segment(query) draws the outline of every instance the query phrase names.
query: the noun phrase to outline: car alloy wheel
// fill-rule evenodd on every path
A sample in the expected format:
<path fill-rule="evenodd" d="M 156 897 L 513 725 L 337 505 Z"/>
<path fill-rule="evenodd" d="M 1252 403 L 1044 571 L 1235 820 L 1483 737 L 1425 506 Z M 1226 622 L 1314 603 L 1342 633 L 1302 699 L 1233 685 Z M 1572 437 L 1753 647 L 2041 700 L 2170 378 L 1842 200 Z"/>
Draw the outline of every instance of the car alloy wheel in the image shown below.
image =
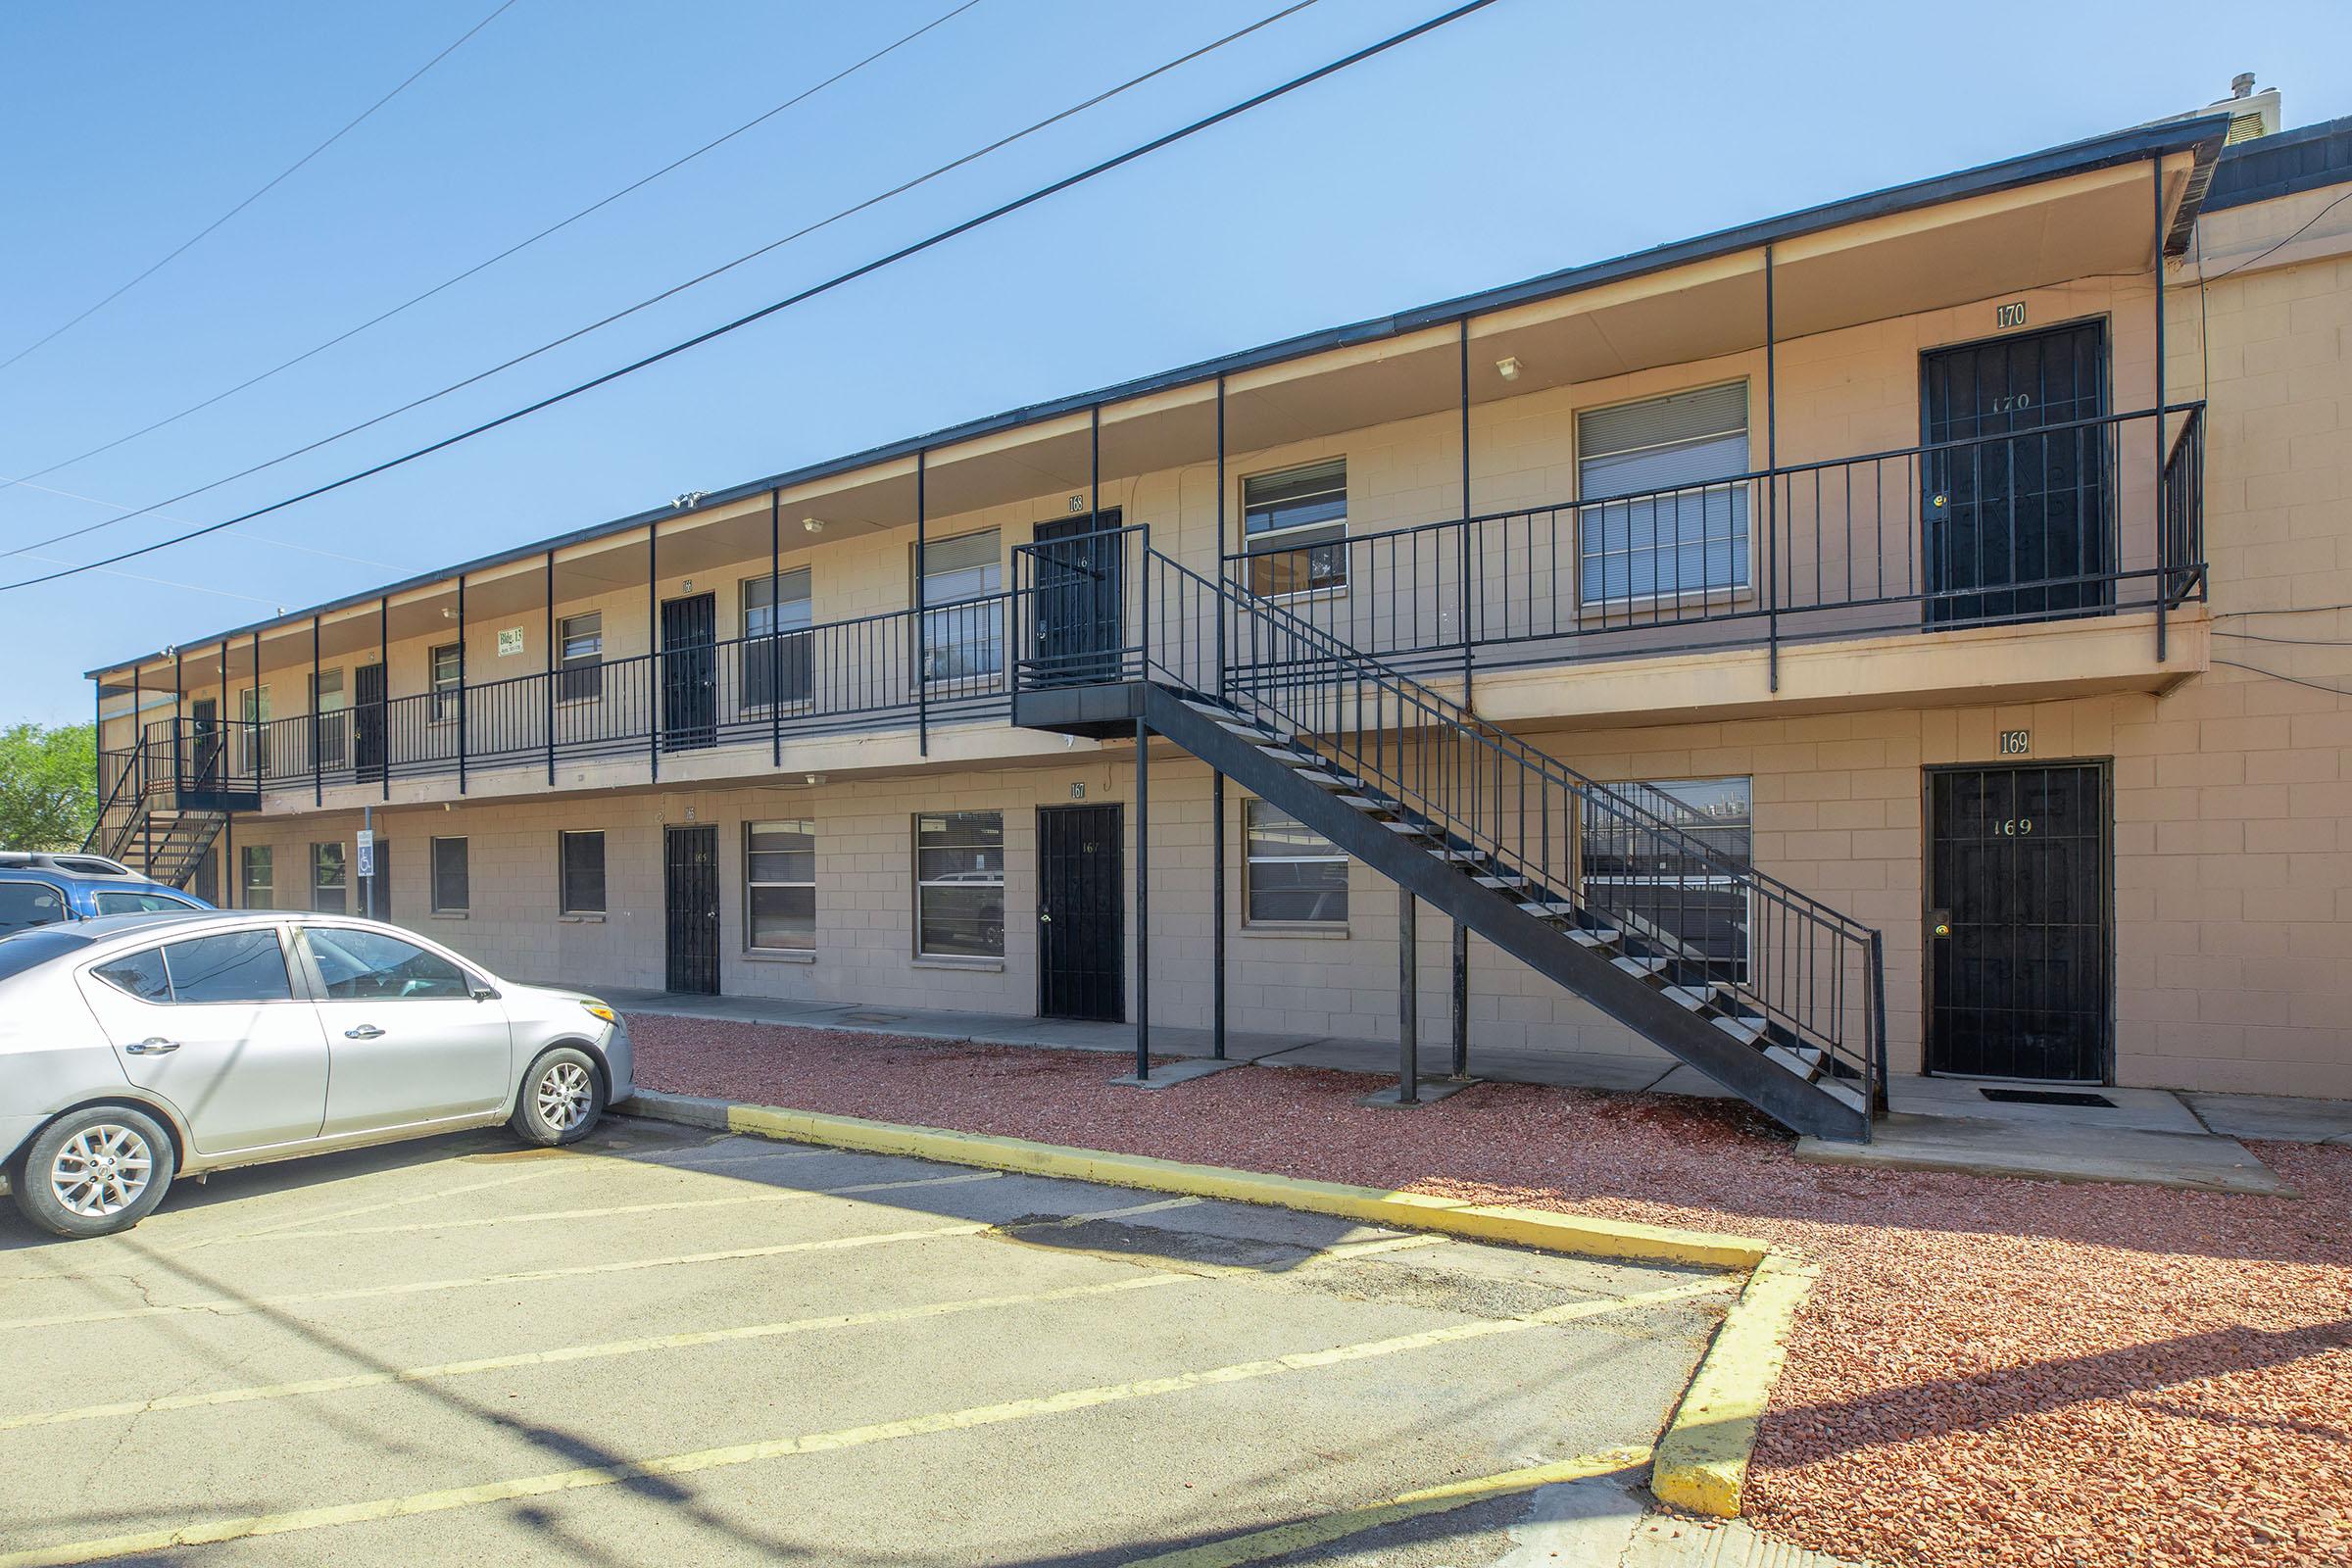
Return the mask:
<path fill-rule="evenodd" d="M 154 1170 L 154 1154 L 146 1139 L 136 1130 L 122 1124 L 103 1122 L 79 1130 L 60 1148 L 47 1176 L 56 1200 L 71 1213 L 86 1219 L 106 1219 L 131 1206 L 146 1190 Z"/>
<path fill-rule="evenodd" d="M 588 1118 L 594 1104 L 594 1085 L 589 1069 L 575 1061 L 560 1060 L 551 1065 L 539 1078 L 535 1094 L 537 1112 L 551 1130 L 559 1135 L 570 1131 Z"/>

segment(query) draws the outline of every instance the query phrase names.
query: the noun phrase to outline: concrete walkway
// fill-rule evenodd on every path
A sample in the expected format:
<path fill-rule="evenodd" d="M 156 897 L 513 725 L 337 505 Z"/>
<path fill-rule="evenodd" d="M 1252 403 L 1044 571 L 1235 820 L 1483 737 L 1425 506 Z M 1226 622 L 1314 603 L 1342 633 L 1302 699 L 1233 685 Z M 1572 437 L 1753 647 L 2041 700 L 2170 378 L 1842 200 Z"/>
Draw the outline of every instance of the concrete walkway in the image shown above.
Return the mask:
<path fill-rule="evenodd" d="M 2105 1103 L 2045 1103 L 1989 1098 L 2034 1087 L 1905 1074 L 1889 1082 L 1890 1114 L 1879 1122 L 1868 1146 L 1800 1139 L 1797 1156 L 1822 1162 L 1950 1170 L 2055 1180 L 2109 1181 L 2286 1197 L 2293 1194 L 2238 1138 L 2352 1145 L 2352 1102 L 2107 1088 L 2072 1091 Z M 1132 1025 L 771 998 L 692 996 L 646 990 L 605 990 L 605 1000 L 625 1010 L 987 1044 L 1099 1053 L 1132 1059 Z M 1474 1037 L 1469 1069 L 1476 1078 L 1605 1091 L 1732 1098 L 1705 1076 L 1667 1057 L 1479 1048 Z M 1260 1066 L 1319 1067 L 1394 1077 L 1398 1059 L 1393 1043 L 1324 1036 L 1232 1032 L 1227 1036 L 1228 1058 Z M 1197 1061 L 1212 1054 L 1206 1029 L 1161 1025 L 1152 1031 L 1152 1054 Z M 1442 1080 L 1451 1066 L 1448 1041 L 1424 1042 L 1419 1061 L 1424 1079 Z M 1168 1082 L 1190 1075 L 1161 1069 Z"/>

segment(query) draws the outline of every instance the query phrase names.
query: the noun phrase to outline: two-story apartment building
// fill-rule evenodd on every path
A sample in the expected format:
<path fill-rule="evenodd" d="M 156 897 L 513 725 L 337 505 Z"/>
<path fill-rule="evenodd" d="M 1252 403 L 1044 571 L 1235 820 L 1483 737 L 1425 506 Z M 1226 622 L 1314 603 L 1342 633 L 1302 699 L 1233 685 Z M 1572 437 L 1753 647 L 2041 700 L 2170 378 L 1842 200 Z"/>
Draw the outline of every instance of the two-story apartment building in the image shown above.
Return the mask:
<path fill-rule="evenodd" d="M 1800 1127 L 1854 1137 L 1889 1073 L 2352 1096 L 2352 720 L 2342 679 L 2352 563 L 2352 120 L 2280 134 L 2271 94 L 1007 413 L 666 506 L 96 670 L 106 816 L 94 843 L 235 906 L 377 910 L 517 977 L 1354 1037 L 1518 1049 L 1620 1058 L 1645 1083 L 1674 1055 Z M 372 890 L 354 876 L 364 808 L 375 832 Z"/>

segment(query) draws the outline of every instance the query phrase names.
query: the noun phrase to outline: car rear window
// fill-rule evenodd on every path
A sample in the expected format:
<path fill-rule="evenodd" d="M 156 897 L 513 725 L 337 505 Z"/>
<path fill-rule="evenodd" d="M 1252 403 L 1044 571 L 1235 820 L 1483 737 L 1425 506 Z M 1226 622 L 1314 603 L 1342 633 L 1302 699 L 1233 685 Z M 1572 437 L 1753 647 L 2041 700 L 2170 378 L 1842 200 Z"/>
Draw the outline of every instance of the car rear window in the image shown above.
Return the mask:
<path fill-rule="evenodd" d="M 292 1000 L 292 992 L 280 943 L 274 927 L 189 939 L 117 957 L 90 970 L 96 977 L 141 1001 L 185 1005 Z"/>
<path fill-rule="evenodd" d="M 57 888 L 42 883 L 0 879 L 0 933 L 22 930 L 63 922 L 70 917 L 63 895 Z"/>
<path fill-rule="evenodd" d="M 0 936 L 0 980 L 6 980 L 50 960 L 87 947 L 89 941 L 72 929 L 60 928 L 24 930 L 11 935 Z"/>

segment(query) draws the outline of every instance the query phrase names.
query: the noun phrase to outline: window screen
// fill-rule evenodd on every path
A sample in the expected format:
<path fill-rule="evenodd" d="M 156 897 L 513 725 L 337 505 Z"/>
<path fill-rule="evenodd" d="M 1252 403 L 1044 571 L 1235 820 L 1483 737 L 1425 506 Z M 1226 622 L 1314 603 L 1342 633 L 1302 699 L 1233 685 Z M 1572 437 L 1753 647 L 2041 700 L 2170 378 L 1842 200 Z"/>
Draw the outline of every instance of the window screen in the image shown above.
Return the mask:
<path fill-rule="evenodd" d="M 436 837 L 431 842 L 432 909 L 436 912 L 464 912 L 469 909 L 469 844 L 466 837 Z"/>
<path fill-rule="evenodd" d="M 605 836 L 602 831 L 562 833 L 560 839 L 561 911 L 566 914 L 599 913 L 606 912 Z"/>
<path fill-rule="evenodd" d="M 1743 587 L 1748 582 L 1748 483 L 1747 400 L 1744 381 L 1589 412 L 1578 419 L 1580 562 L 1580 595 L 1585 604 Z"/>

